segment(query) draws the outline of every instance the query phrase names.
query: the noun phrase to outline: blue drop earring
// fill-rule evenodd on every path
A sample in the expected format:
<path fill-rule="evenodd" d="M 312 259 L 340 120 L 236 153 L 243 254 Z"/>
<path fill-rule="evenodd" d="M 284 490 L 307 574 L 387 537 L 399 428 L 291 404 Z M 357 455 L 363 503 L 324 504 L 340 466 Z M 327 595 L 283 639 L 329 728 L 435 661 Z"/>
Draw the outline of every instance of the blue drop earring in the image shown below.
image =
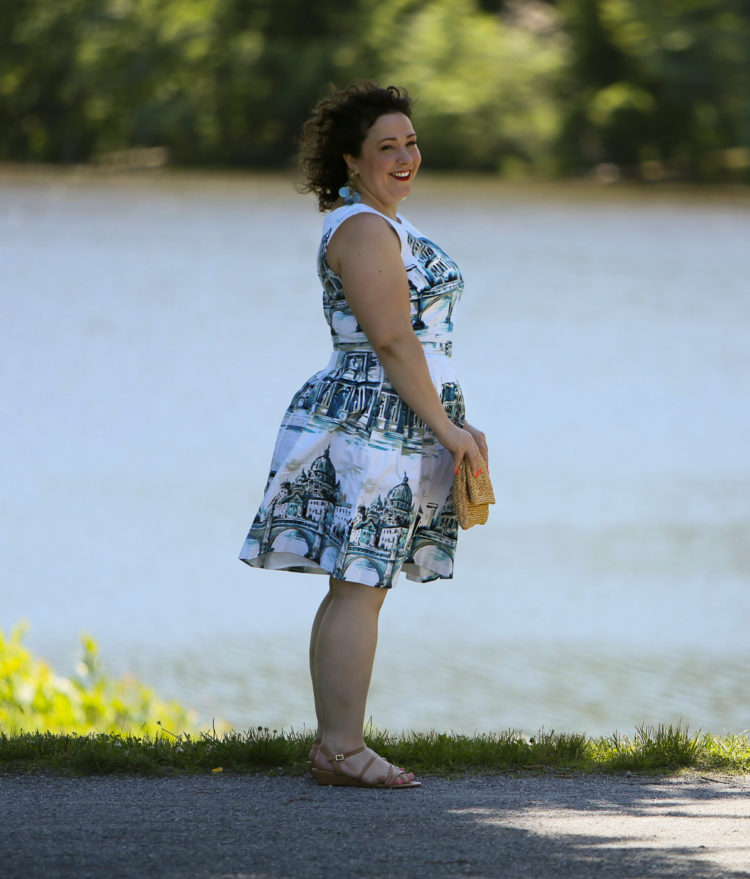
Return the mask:
<path fill-rule="evenodd" d="M 356 190 L 351 182 L 348 182 L 347 185 L 342 186 L 338 191 L 339 196 L 344 200 L 345 205 L 350 206 L 361 202 L 361 194 Z"/>

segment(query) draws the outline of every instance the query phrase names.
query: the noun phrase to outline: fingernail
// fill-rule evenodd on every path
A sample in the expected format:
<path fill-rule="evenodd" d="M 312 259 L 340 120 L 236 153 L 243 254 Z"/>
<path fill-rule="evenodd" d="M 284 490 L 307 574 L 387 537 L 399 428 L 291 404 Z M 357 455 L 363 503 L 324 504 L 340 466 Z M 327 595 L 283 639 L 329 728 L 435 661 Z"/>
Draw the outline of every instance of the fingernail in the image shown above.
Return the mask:
<path fill-rule="evenodd" d="M 477 478 L 481 472 L 482 471 L 478 471 L 474 474 L 475 476 L 475 478 Z"/>
<path fill-rule="evenodd" d="M 457 468 L 454 472 L 454 475 L 458 475 L 459 471 Z"/>

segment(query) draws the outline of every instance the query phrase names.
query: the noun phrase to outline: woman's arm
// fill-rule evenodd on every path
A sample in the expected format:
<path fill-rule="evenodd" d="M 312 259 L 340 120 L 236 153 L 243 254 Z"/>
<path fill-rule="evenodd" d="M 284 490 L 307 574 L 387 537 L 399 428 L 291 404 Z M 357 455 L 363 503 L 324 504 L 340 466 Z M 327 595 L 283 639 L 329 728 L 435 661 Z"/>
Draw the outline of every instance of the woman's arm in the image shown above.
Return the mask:
<path fill-rule="evenodd" d="M 385 220 L 373 214 L 361 213 L 345 221 L 334 234 L 327 251 L 328 263 L 341 279 L 348 304 L 379 358 L 389 380 L 402 399 L 432 430 L 441 444 L 452 453 L 455 469 L 465 455 L 474 474 L 483 467 L 482 456 L 472 430 L 456 427 L 447 416 L 429 373 L 422 347 L 411 326 L 408 283 L 400 252 L 398 237 Z"/>

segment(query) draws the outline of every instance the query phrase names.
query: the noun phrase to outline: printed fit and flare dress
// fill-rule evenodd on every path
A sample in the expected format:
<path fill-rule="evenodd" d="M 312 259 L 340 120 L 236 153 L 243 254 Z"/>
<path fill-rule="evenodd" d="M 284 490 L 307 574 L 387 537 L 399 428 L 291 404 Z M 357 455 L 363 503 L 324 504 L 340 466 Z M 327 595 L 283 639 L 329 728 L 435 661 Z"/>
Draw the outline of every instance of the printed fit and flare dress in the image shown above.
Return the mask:
<path fill-rule="evenodd" d="M 392 586 L 402 570 L 409 579 L 421 582 L 452 577 L 458 526 L 450 495 L 453 473 L 452 456 L 396 393 L 346 301 L 341 281 L 326 263 L 327 244 L 341 223 L 358 212 L 374 212 L 389 222 L 398 236 L 409 285 L 412 326 L 422 345 L 431 376 L 450 419 L 461 426 L 464 420 L 463 396 L 452 370 L 451 349 L 453 310 L 464 288 L 458 265 L 403 217 L 393 220 L 362 204 L 341 207 L 326 215 L 318 258 L 318 271 L 323 287 L 323 307 L 334 345 L 329 365 L 310 378 L 295 394 L 280 426 L 264 498 L 239 555 L 249 566 L 332 575 L 338 579 L 387 588 Z"/>

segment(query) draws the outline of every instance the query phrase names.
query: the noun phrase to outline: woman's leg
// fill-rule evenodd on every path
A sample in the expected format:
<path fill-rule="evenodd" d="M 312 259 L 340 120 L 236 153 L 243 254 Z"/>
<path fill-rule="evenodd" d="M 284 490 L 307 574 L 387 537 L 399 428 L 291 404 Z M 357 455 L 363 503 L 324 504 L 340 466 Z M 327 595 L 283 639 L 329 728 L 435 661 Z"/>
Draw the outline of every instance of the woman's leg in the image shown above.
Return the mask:
<path fill-rule="evenodd" d="M 363 746 L 363 730 L 366 705 L 377 641 L 379 613 L 385 598 L 386 590 L 331 578 L 328 604 L 314 623 L 314 641 L 311 645 L 311 670 L 323 745 L 332 754 L 347 753 Z M 338 765 L 345 774 L 356 775 L 372 756 L 372 752 L 365 751 Z M 365 775 L 369 782 L 385 779 L 389 766 L 386 760 L 378 759 Z M 320 753 L 315 756 L 314 763 L 318 768 L 331 768 L 328 759 Z M 406 773 L 401 780 L 408 781 L 414 777 Z"/>
<path fill-rule="evenodd" d="M 385 598 L 386 590 L 331 578 L 330 601 L 319 622 L 313 661 L 314 688 L 317 692 L 322 724 L 321 732 L 328 748 L 336 753 L 345 752 L 361 747 L 367 695 L 369 688 L 377 640 L 379 612 Z"/>
<path fill-rule="evenodd" d="M 319 607 L 313 622 L 310 641 L 309 660 L 317 722 L 317 726 L 315 738 L 319 742 L 323 731 L 322 714 L 315 671 L 315 657 L 318 633 L 321 621 L 332 599 L 332 591 L 330 589 L 323 599 Z M 311 751 L 311 760 L 313 755 Z"/>

